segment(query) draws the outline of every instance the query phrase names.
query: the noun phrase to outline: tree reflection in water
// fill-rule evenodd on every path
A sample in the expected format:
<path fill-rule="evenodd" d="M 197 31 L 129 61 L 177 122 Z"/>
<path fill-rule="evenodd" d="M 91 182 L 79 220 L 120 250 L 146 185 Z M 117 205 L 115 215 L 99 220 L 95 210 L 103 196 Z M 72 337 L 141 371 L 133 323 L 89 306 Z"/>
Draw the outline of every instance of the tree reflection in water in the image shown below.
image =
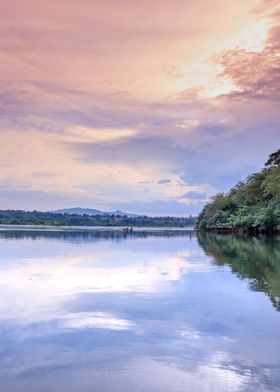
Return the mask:
<path fill-rule="evenodd" d="M 255 237 L 208 233 L 202 232 L 197 233 L 198 242 L 206 254 L 212 257 L 216 265 L 228 265 L 235 274 L 241 279 L 247 279 L 251 290 L 265 292 L 269 297 L 274 307 L 280 312 L 280 237 Z"/>

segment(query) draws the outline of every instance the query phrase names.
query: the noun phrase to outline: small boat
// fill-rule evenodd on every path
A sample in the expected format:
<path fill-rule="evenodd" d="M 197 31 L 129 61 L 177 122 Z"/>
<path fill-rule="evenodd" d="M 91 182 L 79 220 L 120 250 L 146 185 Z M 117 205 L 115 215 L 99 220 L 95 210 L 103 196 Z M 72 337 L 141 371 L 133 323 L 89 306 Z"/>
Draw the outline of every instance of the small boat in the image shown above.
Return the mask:
<path fill-rule="evenodd" d="M 126 227 L 128 228 L 123 228 L 123 232 L 126 233 L 133 232 L 133 228 L 131 226 L 130 228 Z"/>

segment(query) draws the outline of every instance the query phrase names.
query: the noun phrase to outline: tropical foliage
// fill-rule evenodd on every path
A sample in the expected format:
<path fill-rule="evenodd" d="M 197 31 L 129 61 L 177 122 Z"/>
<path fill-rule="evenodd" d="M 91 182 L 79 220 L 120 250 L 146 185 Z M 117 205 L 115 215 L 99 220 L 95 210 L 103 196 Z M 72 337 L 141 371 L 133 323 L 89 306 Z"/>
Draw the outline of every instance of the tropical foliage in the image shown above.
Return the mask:
<path fill-rule="evenodd" d="M 262 171 L 251 175 L 244 182 L 240 182 L 235 186 L 226 194 L 220 193 L 214 196 L 209 203 L 205 205 L 197 220 L 197 228 L 202 229 L 224 229 L 252 231 L 273 231 L 280 230 L 280 149 L 270 155 Z"/>

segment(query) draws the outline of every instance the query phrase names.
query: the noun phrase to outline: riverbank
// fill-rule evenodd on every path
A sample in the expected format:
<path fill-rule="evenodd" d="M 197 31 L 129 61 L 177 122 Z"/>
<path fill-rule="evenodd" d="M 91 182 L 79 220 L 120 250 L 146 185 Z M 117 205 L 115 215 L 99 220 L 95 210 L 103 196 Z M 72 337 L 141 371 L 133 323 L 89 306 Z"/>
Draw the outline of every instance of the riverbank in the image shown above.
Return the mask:
<path fill-rule="evenodd" d="M 280 229 L 280 149 L 269 156 L 264 168 L 260 172 L 252 174 L 243 182 L 239 182 L 227 193 L 219 193 L 211 198 L 199 215 L 196 224 L 198 229 L 227 232 L 248 233 L 256 234 L 261 233 L 279 233 Z"/>
<path fill-rule="evenodd" d="M 264 230 L 266 229 L 240 228 L 221 228 L 217 227 L 215 228 L 211 228 L 197 229 L 198 231 L 203 232 L 208 232 L 226 234 L 238 234 L 257 235 L 261 235 L 259 234 L 267 235 L 271 235 L 280 234 L 280 230 L 278 229 Z"/>

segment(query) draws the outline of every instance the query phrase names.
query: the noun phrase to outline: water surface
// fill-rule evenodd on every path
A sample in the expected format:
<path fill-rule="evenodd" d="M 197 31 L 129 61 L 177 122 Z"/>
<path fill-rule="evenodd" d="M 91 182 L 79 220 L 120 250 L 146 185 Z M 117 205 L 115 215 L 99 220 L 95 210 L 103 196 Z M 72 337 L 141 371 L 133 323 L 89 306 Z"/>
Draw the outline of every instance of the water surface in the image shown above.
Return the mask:
<path fill-rule="evenodd" d="M 240 391 L 251 392 L 280 391 L 280 241 L 276 238 L 253 238 L 195 233 L 191 231 L 139 232 L 128 234 L 107 230 L 94 232 L 60 232 L 0 231 L 0 370 L 1 392 L 61 392 L 165 392 Z"/>

